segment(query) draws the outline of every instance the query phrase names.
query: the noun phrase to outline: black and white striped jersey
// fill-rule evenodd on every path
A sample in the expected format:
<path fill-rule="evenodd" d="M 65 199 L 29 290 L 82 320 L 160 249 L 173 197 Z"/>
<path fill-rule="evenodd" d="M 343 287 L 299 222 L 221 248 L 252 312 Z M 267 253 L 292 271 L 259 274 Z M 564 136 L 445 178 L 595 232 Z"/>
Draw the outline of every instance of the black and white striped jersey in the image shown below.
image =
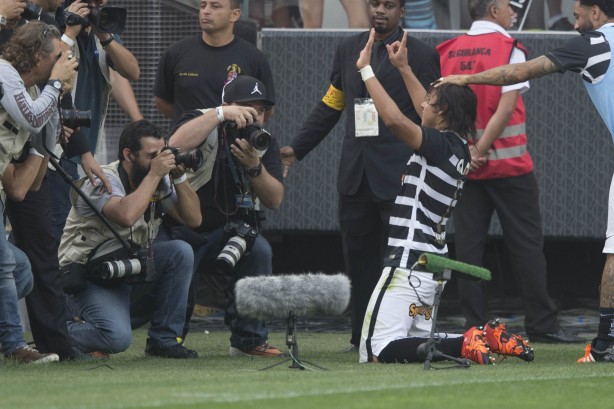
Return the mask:
<path fill-rule="evenodd" d="M 545 55 L 558 66 L 561 72 L 569 71 L 580 73 L 584 81 L 592 84 L 596 84 L 602 81 L 610 65 L 611 57 L 611 48 L 603 33 L 598 31 L 590 31 L 569 40 L 561 47 L 554 49 Z"/>
<path fill-rule="evenodd" d="M 412 266 L 422 252 L 442 254 L 448 253 L 445 241 L 445 226 L 459 197 L 464 181 L 464 171 L 470 159 L 467 143 L 455 133 L 448 131 L 440 131 L 430 128 L 423 128 L 423 142 L 419 150 L 411 156 L 402 179 L 401 189 L 396 198 L 389 224 L 388 248 L 384 262 L 386 266 L 408 268 Z"/>

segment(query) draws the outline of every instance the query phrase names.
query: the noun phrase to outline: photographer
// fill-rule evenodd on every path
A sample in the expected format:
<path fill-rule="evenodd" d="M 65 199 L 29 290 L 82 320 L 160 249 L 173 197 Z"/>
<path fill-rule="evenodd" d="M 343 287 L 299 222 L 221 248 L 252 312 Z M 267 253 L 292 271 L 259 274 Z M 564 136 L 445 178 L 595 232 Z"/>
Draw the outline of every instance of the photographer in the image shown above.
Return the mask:
<path fill-rule="evenodd" d="M 175 131 L 170 138 L 171 145 L 180 147 L 183 151 L 200 148 L 208 159 L 206 165 L 190 176 L 199 195 L 203 222 L 199 230 L 207 235 L 208 242 L 195 250 L 195 272 L 191 289 L 191 297 L 197 288 L 198 274 L 204 272 L 211 273 L 217 270 L 214 266 L 221 252 L 227 255 L 238 247 L 238 257 L 232 257 L 219 261 L 226 269 L 225 276 L 233 285 L 236 280 L 246 276 L 272 274 L 272 250 L 265 238 L 258 234 L 261 218 L 259 210 L 259 203 L 274 210 L 280 206 L 284 192 L 278 142 L 254 126 L 263 124 L 266 109 L 274 104 L 268 98 L 263 83 L 251 76 L 239 76 L 224 87 L 222 106 L 212 109 L 188 111 L 179 120 Z M 231 305 L 226 311 L 226 323 L 230 325 L 231 335 L 230 355 L 280 356 L 281 352 L 267 344 L 268 331 L 263 322 L 238 316 Z M 264 152 L 253 147 L 253 143 L 268 142 L 271 142 Z M 192 298 L 188 311 L 188 320 L 194 306 Z"/>
<path fill-rule="evenodd" d="M 61 51 L 59 31 L 54 27 L 38 22 L 34 22 L 17 29 L 4 49 L 0 65 L 0 78 L 3 94 L 0 105 L 0 137 L 3 148 L 0 157 L 0 172 L 6 193 L 15 199 L 22 198 L 26 191 L 39 185 L 45 163 L 43 156 L 46 148 L 55 146 L 59 120 L 57 105 L 61 94 L 72 87 L 77 61 Z M 17 299 L 24 296 L 32 289 L 32 274 L 30 264 L 23 252 L 7 242 L 3 233 L 0 237 L 0 306 L 0 340 L 6 357 L 19 363 L 39 363 L 59 360 L 57 355 L 52 353 L 42 354 L 26 345 L 22 335 L 17 306 Z M 13 158 L 19 156 L 28 138 L 31 145 L 28 156 L 22 165 L 10 164 Z M 34 84 L 46 83 L 41 92 Z M 0 230 L 4 231 L 3 219 L 0 223 Z"/>
<path fill-rule="evenodd" d="M 193 228 L 200 225 L 202 219 L 199 210 L 198 197 L 187 180 L 182 166 L 176 166 L 173 151 L 164 148 L 163 130 L 147 121 L 141 120 L 127 124 L 120 137 L 118 156 L 119 160 L 103 167 L 112 185 L 112 193 L 108 193 L 100 184 L 93 185 L 86 177 L 78 182 L 93 206 L 105 216 L 122 238 L 139 246 L 129 252 L 122 248 L 123 254 L 115 254 L 117 270 L 105 277 L 104 262 L 111 259 L 98 259 L 103 248 L 120 242 L 82 197 L 74 199 L 60 245 L 59 254 L 65 283 L 72 283 L 68 299 L 69 307 L 78 319 L 68 322 L 68 330 L 83 352 L 117 353 L 125 350 L 131 345 L 131 329 L 151 321 L 145 355 L 183 359 L 197 357 L 197 353 L 178 343 L 185 321 L 185 309 L 193 264 L 193 251 L 185 242 L 177 240 L 153 240 L 157 235 L 163 214 L 168 214 L 177 222 Z"/>

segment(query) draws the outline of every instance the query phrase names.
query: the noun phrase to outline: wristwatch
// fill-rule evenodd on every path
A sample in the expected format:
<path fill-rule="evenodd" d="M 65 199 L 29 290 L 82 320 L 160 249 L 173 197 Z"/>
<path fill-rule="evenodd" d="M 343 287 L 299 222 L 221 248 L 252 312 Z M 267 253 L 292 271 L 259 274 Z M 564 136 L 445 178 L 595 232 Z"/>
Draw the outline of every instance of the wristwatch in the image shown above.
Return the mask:
<path fill-rule="evenodd" d="M 115 40 L 115 36 L 112 34 L 110 34 L 110 36 L 107 40 L 103 41 L 100 41 L 101 46 L 104 48 L 105 48 L 109 45 Z"/>
<path fill-rule="evenodd" d="M 3 15 L 0 15 L 0 26 L 2 29 L 6 28 L 7 23 L 8 23 L 7 17 Z"/>
<path fill-rule="evenodd" d="M 262 165 L 260 162 L 258 165 L 245 171 L 248 176 L 252 177 L 256 177 L 260 175 L 262 171 Z"/>
<path fill-rule="evenodd" d="M 62 91 L 62 82 L 58 79 L 50 79 L 47 83 L 47 85 L 51 85 L 52 87 L 56 89 L 61 93 Z"/>

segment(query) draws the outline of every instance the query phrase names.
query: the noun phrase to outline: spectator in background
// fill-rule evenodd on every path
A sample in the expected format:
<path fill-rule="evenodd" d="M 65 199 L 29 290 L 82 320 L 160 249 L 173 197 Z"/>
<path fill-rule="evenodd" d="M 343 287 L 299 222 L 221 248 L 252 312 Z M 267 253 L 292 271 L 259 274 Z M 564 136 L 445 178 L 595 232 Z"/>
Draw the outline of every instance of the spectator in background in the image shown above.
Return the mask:
<path fill-rule="evenodd" d="M 406 0 L 406 12 L 403 21 L 403 27 L 410 29 L 437 29 L 437 24 L 433 10 L 432 0 Z"/>
<path fill-rule="evenodd" d="M 363 0 L 340 0 L 347 15 L 349 28 L 366 28 L 370 26 L 367 5 L 370 2 Z M 324 5 L 324 0 L 300 0 L 299 3 L 300 10 L 303 21 L 303 28 L 310 29 L 317 28 L 321 28 L 323 23 Z"/>

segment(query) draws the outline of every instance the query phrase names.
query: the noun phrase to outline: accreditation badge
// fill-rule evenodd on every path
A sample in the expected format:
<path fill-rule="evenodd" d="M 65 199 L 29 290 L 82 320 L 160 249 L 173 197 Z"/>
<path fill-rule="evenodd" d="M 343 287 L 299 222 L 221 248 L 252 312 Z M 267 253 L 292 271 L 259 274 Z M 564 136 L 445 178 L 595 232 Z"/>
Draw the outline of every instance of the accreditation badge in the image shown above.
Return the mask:
<path fill-rule="evenodd" d="M 370 98 L 354 98 L 355 126 L 355 137 L 369 137 L 378 136 L 379 134 L 378 114 L 372 99 Z"/>

